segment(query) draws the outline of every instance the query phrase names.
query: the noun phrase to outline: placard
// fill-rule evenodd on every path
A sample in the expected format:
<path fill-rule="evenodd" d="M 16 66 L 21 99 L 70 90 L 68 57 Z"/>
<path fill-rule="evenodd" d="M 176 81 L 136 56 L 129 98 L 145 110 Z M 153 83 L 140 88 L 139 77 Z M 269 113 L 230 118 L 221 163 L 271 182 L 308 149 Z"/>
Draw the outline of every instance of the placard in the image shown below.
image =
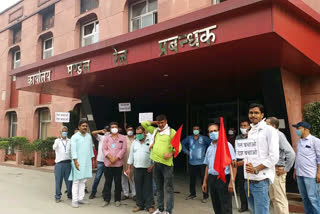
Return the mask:
<path fill-rule="evenodd" d="M 119 112 L 130 112 L 131 110 L 131 103 L 121 103 L 117 104 L 119 105 Z"/>
<path fill-rule="evenodd" d="M 139 113 L 139 123 L 146 121 L 153 121 L 153 113 L 151 112 L 147 113 Z"/>
<path fill-rule="evenodd" d="M 68 112 L 55 112 L 55 122 L 65 123 L 69 123 L 70 119 L 70 113 Z"/>
<path fill-rule="evenodd" d="M 257 144 L 254 140 L 250 139 L 244 139 L 240 140 L 236 140 L 235 142 L 236 158 L 241 159 L 255 157 L 259 156 L 258 155 L 258 148 Z"/>

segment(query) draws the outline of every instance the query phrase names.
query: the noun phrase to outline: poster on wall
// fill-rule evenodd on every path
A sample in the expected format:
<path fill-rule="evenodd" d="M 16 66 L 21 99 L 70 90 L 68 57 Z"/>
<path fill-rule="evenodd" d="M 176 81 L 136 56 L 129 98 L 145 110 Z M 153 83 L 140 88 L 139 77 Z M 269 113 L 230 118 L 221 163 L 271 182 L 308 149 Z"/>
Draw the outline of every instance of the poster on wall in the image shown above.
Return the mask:
<path fill-rule="evenodd" d="M 55 122 L 62 123 L 69 123 L 70 119 L 70 112 L 55 112 Z"/>

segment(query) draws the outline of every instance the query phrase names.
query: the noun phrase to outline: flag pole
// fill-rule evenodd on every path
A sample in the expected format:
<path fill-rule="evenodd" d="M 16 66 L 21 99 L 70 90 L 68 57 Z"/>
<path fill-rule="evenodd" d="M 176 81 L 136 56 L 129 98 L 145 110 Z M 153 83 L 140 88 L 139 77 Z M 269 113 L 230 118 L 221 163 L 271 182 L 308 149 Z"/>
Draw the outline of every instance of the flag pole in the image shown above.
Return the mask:
<path fill-rule="evenodd" d="M 237 195 L 235 186 L 235 182 L 233 174 L 233 171 L 232 164 L 230 164 L 229 167 L 231 175 L 232 183 L 233 191 L 235 196 L 236 206 L 238 210 L 239 208 L 239 207 Z"/>
<path fill-rule="evenodd" d="M 245 171 L 247 170 L 243 170 L 246 172 L 244 173 L 247 173 L 247 181 L 248 193 L 248 199 L 250 196 L 250 179 L 248 177 L 248 173 Z M 246 164 L 248 161 L 247 156 L 246 158 Z M 245 165 L 244 168 L 245 169 Z"/>

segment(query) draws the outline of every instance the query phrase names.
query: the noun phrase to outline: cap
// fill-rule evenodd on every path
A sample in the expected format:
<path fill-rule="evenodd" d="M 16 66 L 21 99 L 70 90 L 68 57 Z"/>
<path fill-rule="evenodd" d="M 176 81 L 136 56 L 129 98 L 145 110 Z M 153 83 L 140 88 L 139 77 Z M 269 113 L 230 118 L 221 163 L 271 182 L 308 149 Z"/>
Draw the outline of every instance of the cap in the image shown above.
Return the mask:
<path fill-rule="evenodd" d="M 304 127 L 305 128 L 310 129 L 311 127 L 309 123 L 304 121 L 302 121 L 296 124 L 291 125 L 296 128 L 300 127 Z"/>

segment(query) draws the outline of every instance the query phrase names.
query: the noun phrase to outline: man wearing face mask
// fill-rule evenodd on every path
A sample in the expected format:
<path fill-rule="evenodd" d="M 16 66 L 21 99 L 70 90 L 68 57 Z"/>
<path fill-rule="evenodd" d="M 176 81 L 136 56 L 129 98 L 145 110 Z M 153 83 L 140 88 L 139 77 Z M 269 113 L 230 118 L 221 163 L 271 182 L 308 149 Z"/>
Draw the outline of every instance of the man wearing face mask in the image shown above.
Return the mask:
<path fill-rule="evenodd" d="M 236 131 L 235 128 L 230 128 L 228 131 L 228 138 L 227 136 L 228 142 L 230 142 L 233 147 L 235 146 L 236 135 Z"/>
<path fill-rule="evenodd" d="M 241 207 L 239 208 L 239 212 L 244 212 L 248 210 L 248 203 L 246 193 L 244 187 L 245 182 L 244 177 L 244 171 L 243 166 L 239 166 L 239 167 L 237 170 L 237 175 L 236 180 L 239 192 L 240 199 L 241 203 Z M 241 121 L 240 122 L 240 130 L 241 134 L 236 137 L 236 141 L 239 140 L 247 139 L 248 137 L 248 133 L 250 129 L 250 122 L 247 120 L 243 120 Z M 242 161 L 242 159 L 237 159 L 237 161 Z"/>
<path fill-rule="evenodd" d="M 320 214 L 319 182 L 320 184 L 320 139 L 317 138 L 310 134 L 310 129 L 311 127 L 309 123 L 303 121 L 294 125 L 297 134 L 300 138 L 297 144 L 297 149 L 296 160 L 294 168 L 294 177 L 297 181 L 299 191 L 301 195 L 303 201 L 305 213 L 310 214 Z"/>
<path fill-rule="evenodd" d="M 212 204 L 215 214 L 232 214 L 232 196 L 231 192 L 233 192 L 232 181 L 230 174 L 230 168 L 228 165 L 225 169 L 225 173 L 226 183 L 225 183 L 220 179 L 218 179 L 218 172 L 215 171 L 214 168 L 215 157 L 217 148 L 217 144 L 219 136 L 219 124 L 209 124 L 208 128 L 210 139 L 212 140 L 212 144 L 208 148 L 205 156 L 204 163 L 206 166 L 204 179 L 202 187 L 202 191 L 205 192 L 207 191 L 209 187 Z M 228 146 L 232 160 L 236 160 L 235 152 L 231 144 L 228 141 Z M 236 176 L 237 170 L 234 166 L 231 170 L 233 170 L 233 176 Z"/>
<path fill-rule="evenodd" d="M 102 150 L 105 158 L 104 159 L 105 169 L 104 174 L 106 182 L 104 192 L 104 202 L 103 207 L 110 205 L 111 195 L 111 188 L 113 180 L 115 184 L 115 192 L 114 196 L 115 204 L 118 208 L 121 204 L 120 202 L 121 198 L 121 178 L 123 170 L 123 159 L 125 154 L 127 150 L 127 141 L 125 136 L 118 133 L 119 127 L 117 122 L 111 122 L 110 125 L 111 134 L 104 139 L 103 147 Z"/>
<path fill-rule="evenodd" d="M 136 193 L 135 189 L 134 178 L 130 179 L 123 173 L 122 174 L 122 185 L 123 195 L 124 193 L 122 200 L 125 200 L 129 198 L 129 189 L 131 189 L 131 192 L 133 200 L 137 199 L 136 198 Z M 134 128 L 131 126 L 126 126 L 127 136 L 126 135 L 127 143 L 127 150 L 123 159 L 123 170 L 126 170 L 127 168 L 127 163 L 129 155 L 132 142 L 135 140 L 134 132 Z"/>
<path fill-rule="evenodd" d="M 71 170 L 71 143 L 67 136 L 68 132 L 68 128 L 64 125 L 61 131 L 61 138 L 57 138 L 54 143 L 53 148 L 55 152 L 56 159 L 55 160 L 55 170 L 54 168 L 55 180 L 56 190 L 55 199 L 57 203 L 61 202 L 61 190 L 62 184 L 64 179 L 66 185 L 68 197 L 70 199 L 72 199 L 71 186 L 72 188 L 72 182 L 68 180 Z"/>
<path fill-rule="evenodd" d="M 153 214 L 172 214 L 173 209 L 174 205 L 174 198 L 173 175 L 173 157 L 175 152 L 171 142 L 176 132 L 176 131 L 168 126 L 167 121 L 167 117 L 164 115 L 160 115 L 156 117 L 156 121 L 149 122 L 149 121 L 142 122 L 141 124 L 149 133 L 153 134 L 154 141 L 150 147 L 151 151 L 150 158 L 154 161 L 154 165 L 153 174 L 155 180 L 156 186 L 158 209 Z M 167 197 L 166 210 L 164 208 L 164 185 L 165 187 Z M 182 147 L 180 142 L 179 148 L 179 152 L 181 151 Z M 156 125 L 159 127 L 157 128 L 151 125 Z"/>
<path fill-rule="evenodd" d="M 95 197 L 100 180 L 104 172 L 104 167 L 105 169 L 104 162 L 104 156 L 102 150 L 103 142 L 105 138 L 105 137 L 109 135 L 107 131 L 107 127 L 105 127 L 105 129 L 94 131 L 92 132 L 92 136 L 96 138 L 98 142 L 98 146 L 97 163 L 98 161 L 96 174 L 92 187 L 92 191 L 89 197 L 89 199 L 91 199 L 95 198 Z"/>
<path fill-rule="evenodd" d="M 198 125 L 194 125 L 193 128 L 193 135 L 189 136 L 186 138 L 181 142 L 183 150 L 184 153 L 189 156 L 189 166 L 190 184 L 189 188 L 190 192 L 190 195 L 185 199 L 187 200 L 192 199 L 196 197 L 196 181 L 197 177 L 200 177 L 201 184 L 202 184 L 204 177 L 205 169 L 206 165 L 203 164 L 206 150 L 209 145 L 210 145 L 211 141 L 207 136 L 200 135 L 200 128 Z M 203 192 L 203 197 L 202 201 L 203 203 L 207 202 L 208 198 L 208 194 L 207 192 Z"/>
<path fill-rule="evenodd" d="M 136 138 L 133 142 L 131 146 L 128 161 L 128 173 L 129 177 L 132 177 L 132 166 L 134 166 L 135 174 L 134 181 L 135 179 L 136 192 L 137 198 L 136 203 L 137 207 L 132 212 L 137 212 L 142 211 L 145 209 L 150 213 L 154 213 L 153 202 L 153 196 L 152 183 L 153 181 L 152 177 L 153 163 L 150 157 L 150 152 L 149 147 L 152 143 L 152 138 L 148 137 L 144 132 L 145 130 L 142 126 L 138 126 L 136 130 Z"/>

